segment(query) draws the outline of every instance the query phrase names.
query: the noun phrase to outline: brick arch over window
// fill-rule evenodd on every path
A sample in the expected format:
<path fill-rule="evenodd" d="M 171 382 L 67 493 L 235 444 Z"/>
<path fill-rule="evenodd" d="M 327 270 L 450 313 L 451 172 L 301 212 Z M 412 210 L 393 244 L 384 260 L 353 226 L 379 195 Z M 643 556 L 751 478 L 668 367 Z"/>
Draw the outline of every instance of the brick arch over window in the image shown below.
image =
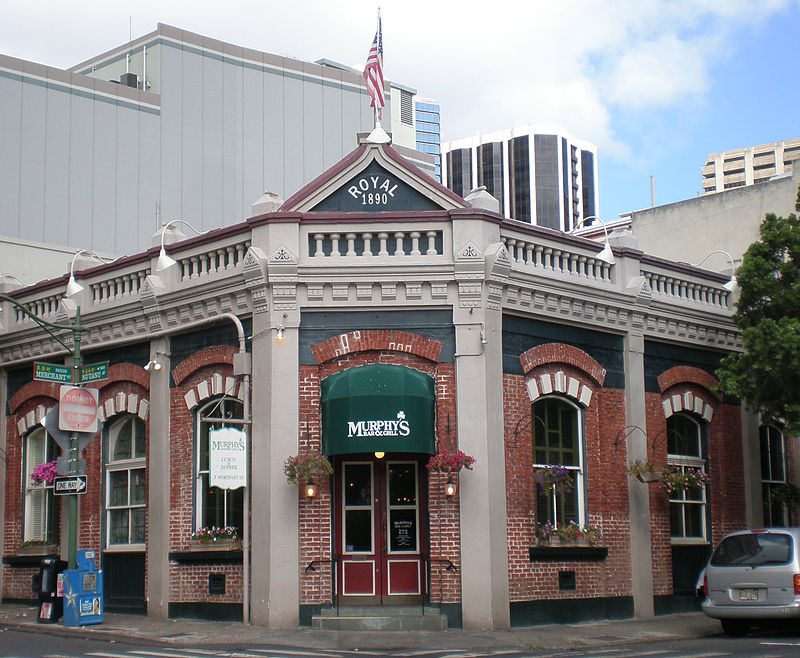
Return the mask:
<path fill-rule="evenodd" d="M 233 366 L 234 356 L 238 349 L 232 346 L 217 346 L 203 349 L 188 357 L 175 366 L 172 370 L 171 374 L 176 385 L 179 385 L 189 376 L 201 368 L 210 366 L 223 365 Z"/>
<path fill-rule="evenodd" d="M 532 402 L 544 395 L 559 393 L 573 399 L 585 407 L 589 406 L 594 389 L 602 385 L 607 371 L 595 360 L 582 350 L 573 346 L 559 343 L 549 343 L 529 349 L 519 357 L 523 370 L 526 375 L 526 385 Z"/>
<path fill-rule="evenodd" d="M 208 398 L 221 395 L 234 396 L 244 403 L 244 392 L 242 384 L 236 381 L 236 378 L 232 376 L 223 376 L 222 374 L 216 373 L 209 378 L 201 381 L 187 391 L 184 397 L 187 409 L 192 410 L 199 404 Z"/>
<path fill-rule="evenodd" d="M 128 363 L 124 363 L 111 366 L 108 373 L 108 378 L 99 383 L 100 397 L 99 420 L 102 422 L 119 413 L 133 413 L 146 422 L 149 409 L 149 395 L 131 391 L 124 392 L 120 391 L 114 394 L 104 396 L 103 391 L 118 384 L 134 384 L 145 392 L 149 391 L 150 375 L 142 366 Z"/>
<path fill-rule="evenodd" d="M 49 398 L 49 400 L 44 400 L 26 413 L 17 420 L 18 436 L 22 437 L 31 429 L 41 422 L 44 417 L 58 402 L 60 385 L 50 382 L 32 381 L 21 387 L 14 395 L 9 398 L 8 404 L 9 414 L 15 415 L 26 402 L 31 401 L 35 398 Z"/>
<path fill-rule="evenodd" d="M 413 333 L 389 330 L 364 330 L 350 332 L 333 337 L 310 347 L 312 352 L 319 365 L 348 354 L 366 351 L 394 351 L 412 354 L 433 362 L 437 362 L 443 345 L 441 342 Z"/>
<path fill-rule="evenodd" d="M 662 394 L 662 403 L 665 419 L 678 412 L 690 412 L 702 417 L 707 423 L 712 421 L 715 408 L 721 398 L 712 391 L 718 382 L 714 376 L 701 369 L 689 366 L 677 366 L 666 371 L 658 377 L 659 386 Z"/>

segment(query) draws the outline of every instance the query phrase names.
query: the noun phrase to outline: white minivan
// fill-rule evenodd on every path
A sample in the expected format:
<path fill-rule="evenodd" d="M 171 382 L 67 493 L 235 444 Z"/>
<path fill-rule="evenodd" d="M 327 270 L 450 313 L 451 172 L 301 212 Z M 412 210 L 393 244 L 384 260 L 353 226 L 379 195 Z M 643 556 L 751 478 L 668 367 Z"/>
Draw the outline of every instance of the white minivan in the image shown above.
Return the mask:
<path fill-rule="evenodd" d="M 710 617 L 720 619 L 724 633 L 741 636 L 751 625 L 770 620 L 782 620 L 800 617 L 800 528 L 769 528 L 734 532 L 724 536 L 705 567 L 703 612 Z"/>

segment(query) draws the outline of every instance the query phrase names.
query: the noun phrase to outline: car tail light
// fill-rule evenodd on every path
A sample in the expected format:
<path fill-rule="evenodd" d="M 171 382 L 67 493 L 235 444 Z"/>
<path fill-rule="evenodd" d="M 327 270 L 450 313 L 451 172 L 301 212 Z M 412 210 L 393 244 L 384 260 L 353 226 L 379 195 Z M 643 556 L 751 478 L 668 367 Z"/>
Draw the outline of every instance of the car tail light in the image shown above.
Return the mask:
<path fill-rule="evenodd" d="M 708 578 L 706 574 L 703 579 L 703 589 L 705 597 L 709 597 L 709 591 Z M 800 574 L 796 574 L 795 577 L 795 591 L 797 594 L 798 584 L 799 582 L 798 577 Z"/>
<path fill-rule="evenodd" d="M 800 595 L 800 574 L 794 574 L 793 578 L 794 588 L 794 592 L 795 596 Z"/>

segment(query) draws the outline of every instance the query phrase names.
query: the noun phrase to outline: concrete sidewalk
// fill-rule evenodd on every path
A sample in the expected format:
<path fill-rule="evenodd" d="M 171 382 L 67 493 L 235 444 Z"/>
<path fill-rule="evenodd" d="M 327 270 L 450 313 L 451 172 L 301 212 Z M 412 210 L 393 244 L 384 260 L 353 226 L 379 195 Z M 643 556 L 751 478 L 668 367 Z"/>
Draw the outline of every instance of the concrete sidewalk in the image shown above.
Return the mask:
<path fill-rule="evenodd" d="M 720 624 L 698 612 L 666 615 L 644 620 L 597 621 L 573 624 L 524 627 L 503 631 L 489 631 L 452 629 L 445 632 L 371 632 L 321 631 L 305 628 L 286 630 L 273 630 L 239 623 L 176 619 L 162 620 L 137 615 L 106 613 L 102 624 L 75 628 L 65 627 L 60 624 L 37 624 L 37 607 L 5 604 L 0 606 L 0 626 L 4 628 L 56 635 L 108 640 L 166 644 L 171 646 L 202 645 L 207 649 L 216 646 L 229 648 L 268 644 L 307 649 L 375 650 L 408 648 L 449 649 L 457 650 L 510 648 L 544 650 L 561 650 L 618 645 L 631 642 L 658 641 L 704 637 L 721 634 Z"/>

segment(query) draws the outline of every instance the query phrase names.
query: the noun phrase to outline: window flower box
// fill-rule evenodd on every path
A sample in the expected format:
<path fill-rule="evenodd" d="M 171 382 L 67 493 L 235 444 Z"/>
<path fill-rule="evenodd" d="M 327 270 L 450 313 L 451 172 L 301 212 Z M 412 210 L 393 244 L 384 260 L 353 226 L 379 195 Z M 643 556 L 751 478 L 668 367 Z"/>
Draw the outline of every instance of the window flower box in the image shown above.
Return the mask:
<path fill-rule="evenodd" d="M 190 552 L 225 551 L 233 551 L 242 550 L 242 540 L 237 538 L 238 539 L 220 539 L 213 541 L 202 541 L 195 539 L 191 539 L 189 548 Z"/>
<path fill-rule="evenodd" d="M 45 556 L 59 554 L 58 545 L 53 543 L 47 543 L 35 542 L 33 543 L 25 543 L 20 546 L 17 551 L 17 555 L 38 556 Z"/>

